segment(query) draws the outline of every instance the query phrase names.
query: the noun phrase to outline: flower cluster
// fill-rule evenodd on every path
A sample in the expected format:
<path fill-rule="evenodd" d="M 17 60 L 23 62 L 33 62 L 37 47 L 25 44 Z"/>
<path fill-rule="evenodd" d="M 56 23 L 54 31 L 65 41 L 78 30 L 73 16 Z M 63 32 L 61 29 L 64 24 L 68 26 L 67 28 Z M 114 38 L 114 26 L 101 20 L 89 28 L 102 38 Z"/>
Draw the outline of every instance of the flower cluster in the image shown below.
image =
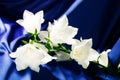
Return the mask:
<path fill-rule="evenodd" d="M 41 24 L 44 23 L 44 16 L 43 11 L 40 11 L 35 14 L 32 13 L 27 10 L 25 10 L 23 15 L 23 19 L 20 19 L 16 21 L 19 24 L 25 29 L 31 38 L 27 41 L 23 40 L 24 45 L 17 48 L 18 49 L 14 52 L 10 53 L 10 57 L 13 58 L 15 58 L 14 62 L 15 62 L 17 70 L 20 71 L 25 69 L 29 67 L 31 69 L 37 72 L 39 72 L 40 68 L 40 65 L 45 64 L 53 60 L 59 61 L 74 60 L 80 65 L 82 65 L 83 68 L 87 69 L 88 65 L 89 67 L 90 62 L 93 62 L 104 67 L 108 67 L 108 54 L 111 50 L 109 49 L 100 53 L 99 53 L 94 49 L 92 47 L 92 38 L 88 39 L 84 39 L 80 38 L 80 40 L 74 38 L 77 34 L 78 30 L 79 29 L 71 26 L 69 26 L 68 20 L 66 15 L 62 16 L 60 19 L 56 20 L 54 20 L 54 23 L 49 22 L 47 30 L 42 31 L 41 28 Z M 72 48 L 70 49 L 69 49 L 65 46 L 68 45 Z"/>

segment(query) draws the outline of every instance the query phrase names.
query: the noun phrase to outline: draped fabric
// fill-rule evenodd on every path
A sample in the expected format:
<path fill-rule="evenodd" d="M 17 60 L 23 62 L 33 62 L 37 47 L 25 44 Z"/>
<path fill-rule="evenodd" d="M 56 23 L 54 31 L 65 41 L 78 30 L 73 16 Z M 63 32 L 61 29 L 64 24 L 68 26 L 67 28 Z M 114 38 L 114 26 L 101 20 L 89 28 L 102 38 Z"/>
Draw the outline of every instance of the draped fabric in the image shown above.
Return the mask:
<path fill-rule="evenodd" d="M 45 21 L 42 25 L 42 30 L 46 29 L 49 21 L 53 22 L 54 19 L 57 19 L 64 14 L 66 14 L 67 15 L 69 20 L 69 24 L 80 29 L 76 37 L 77 38 L 79 39 L 80 37 L 87 38 L 93 38 L 93 48 L 100 51 L 100 52 L 107 49 L 112 49 L 112 50 L 109 54 L 109 60 L 112 64 L 111 69 L 112 69 L 116 70 L 116 66 L 117 66 L 120 60 L 120 30 L 120 0 L 19 0 L 21 1 L 15 0 L 8 1 L 6 0 L 0 0 L 0 80 L 91 80 L 95 79 L 99 80 L 103 79 L 108 80 L 117 80 L 120 78 L 119 77 L 113 74 L 108 74 L 105 78 L 104 73 L 104 71 L 103 71 L 99 68 L 91 63 L 87 70 L 84 69 L 74 61 L 70 61 L 58 62 L 53 61 L 45 65 L 40 66 L 40 71 L 41 72 L 37 73 L 29 69 L 23 70 L 25 71 L 20 71 L 18 72 L 15 65 L 12 60 L 9 56 L 10 52 L 15 51 L 20 45 L 24 45 L 21 42 L 22 39 L 27 39 L 26 36 L 28 35 L 24 35 L 24 31 L 23 27 L 22 27 L 15 22 L 18 19 L 22 19 L 23 13 L 24 10 L 28 10 L 34 13 L 40 10 L 44 10 L 44 15 Z"/>

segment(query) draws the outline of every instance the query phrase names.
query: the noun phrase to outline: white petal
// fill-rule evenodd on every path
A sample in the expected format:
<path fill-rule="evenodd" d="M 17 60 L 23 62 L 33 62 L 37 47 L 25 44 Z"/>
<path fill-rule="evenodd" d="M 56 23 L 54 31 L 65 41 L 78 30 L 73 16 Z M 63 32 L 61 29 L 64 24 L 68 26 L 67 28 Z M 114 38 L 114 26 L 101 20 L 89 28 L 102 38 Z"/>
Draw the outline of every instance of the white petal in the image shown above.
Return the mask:
<path fill-rule="evenodd" d="M 23 63 L 23 62 L 18 59 L 15 60 L 17 71 L 19 71 L 23 70 L 27 68 L 27 65 Z"/>
<path fill-rule="evenodd" d="M 43 16 L 43 11 L 40 11 L 36 13 L 34 17 L 35 21 L 33 22 L 35 22 L 35 26 L 37 27 L 34 28 L 37 28 L 38 31 L 42 30 L 41 29 L 41 25 L 44 21 Z"/>
<path fill-rule="evenodd" d="M 98 56 L 99 58 L 99 53 L 95 50 L 94 49 L 90 49 L 89 56 L 89 61 L 93 61 L 97 62 Z"/>
<path fill-rule="evenodd" d="M 68 20 L 66 15 L 64 15 L 57 21 L 59 22 L 59 26 L 62 26 L 60 27 L 65 26 L 65 28 L 68 24 Z"/>
<path fill-rule="evenodd" d="M 52 61 L 53 58 L 48 56 L 47 56 L 41 60 L 41 64 L 46 64 L 51 61 Z"/>
<path fill-rule="evenodd" d="M 74 28 L 75 27 L 69 26 L 69 28 L 67 28 L 64 31 L 63 35 L 60 35 L 63 36 L 63 39 L 67 44 L 73 44 L 74 43 L 73 37 L 77 34 L 78 31 L 78 28 Z M 61 31 L 61 32 L 63 32 Z M 63 35 L 64 35 L 64 36 Z M 65 40 L 66 40 L 66 41 Z"/>
<path fill-rule="evenodd" d="M 83 45 L 85 45 L 90 48 L 92 47 L 92 38 L 88 39 L 86 39 L 82 40 L 80 44 Z"/>
<path fill-rule="evenodd" d="M 74 39 L 74 41 L 72 45 L 72 49 L 73 51 L 75 47 L 80 44 L 80 40 Z"/>
<path fill-rule="evenodd" d="M 49 53 L 44 53 L 45 57 L 42 59 L 41 60 L 41 64 L 45 64 L 53 60 L 54 59 L 56 59 L 56 57 L 53 57 L 48 54 Z"/>
<path fill-rule="evenodd" d="M 36 18 L 40 19 L 40 22 L 43 23 L 44 21 L 43 17 L 44 15 L 43 9 L 42 11 L 37 12 L 35 15 Z"/>
<path fill-rule="evenodd" d="M 24 26 L 24 23 L 22 19 L 20 19 L 16 21 L 19 25 Z"/>
<path fill-rule="evenodd" d="M 69 39 L 71 40 L 67 40 L 66 43 L 70 45 L 75 44 L 75 40 L 73 39 Z"/>
<path fill-rule="evenodd" d="M 38 12 L 34 15 L 42 18 L 43 18 L 43 14 L 44 14 L 43 10 L 42 10 Z"/>
<path fill-rule="evenodd" d="M 74 44 L 72 44 L 72 49 L 73 51 L 74 47 L 79 45 L 80 46 L 87 46 L 85 47 L 90 49 L 92 46 L 92 39 L 91 38 L 89 39 L 85 39 L 81 41 L 76 39 L 74 39 Z"/>
<path fill-rule="evenodd" d="M 99 60 L 98 58 L 99 64 L 100 64 L 106 67 L 108 66 L 108 53 L 112 50 L 108 49 L 107 51 L 103 51 L 100 55 Z"/>
<path fill-rule="evenodd" d="M 67 32 L 69 32 L 71 37 L 74 37 L 78 32 L 78 28 L 75 28 L 71 26 L 67 26 L 69 27 L 69 31 Z"/>
<path fill-rule="evenodd" d="M 16 58 L 17 57 L 16 53 L 13 52 L 8 55 L 12 58 Z"/>
<path fill-rule="evenodd" d="M 57 24 L 59 22 L 56 20 L 54 20 L 54 24 Z"/>
<path fill-rule="evenodd" d="M 38 66 L 34 66 L 36 67 L 31 66 L 30 68 L 34 71 L 39 72 L 40 71 L 40 67 Z"/>
<path fill-rule="evenodd" d="M 46 42 L 45 38 L 48 38 L 48 32 L 46 31 L 41 31 L 39 35 L 38 35 L 40 39 L 42 42 Z"/>
<path fill-rule="evenodd" d="M 50 32 L 52 31 L 52 25 L 49 21 L 47 30 Z"/>
<path fill-rule="evenodd" d="M 55 58 L 56 57 L 57 57 L 56 61 L 65 61 L 70 59 L 70 55 L 67 53 L 60 51 L 61 52 L 56 52 Z"/>
<path fill-rule="evenodd" d="M 87 46 L 81 46 L 77 45 L 77 47 L 76 45 L 70 54 L 71 58 L 75 59 L 77 62 L 80 61 L 84 61 L 88 58 L 89 54 L 89 49 L 85 47 Z"/>
<path fill-rule="evenodd" d="M 23 14 L 23 19 L 26 19 L 31 17 L 32 16 L 33 18 L 34 14 L 33 13 L 27 10 L 25 10 Z"/>
<path fill-rule="evenodd" d="M 85 69 L 87 69 L 87 68 L 89 65 L 89 61 L 84 61 L 82 62 L 78 62 L 78 64 L 83 65 L 81 66 Z"/>

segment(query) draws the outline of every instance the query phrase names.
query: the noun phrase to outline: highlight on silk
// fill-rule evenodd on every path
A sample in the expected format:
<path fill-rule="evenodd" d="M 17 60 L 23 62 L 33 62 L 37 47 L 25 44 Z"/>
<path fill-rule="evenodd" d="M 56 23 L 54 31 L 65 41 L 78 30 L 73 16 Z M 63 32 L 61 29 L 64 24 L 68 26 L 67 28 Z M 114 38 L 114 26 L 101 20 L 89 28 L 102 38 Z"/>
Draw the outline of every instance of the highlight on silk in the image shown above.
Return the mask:
<path fill-rule="evenodd" d="M 69 25 L 69 23 L 68 19 L 66 15 L 64 15 L 59 19 L 54 21 L 53 23 L 50 22 L 49 21 L 47 30 L 41 30 L 41 24 L 44 23 L 44 12 L 42 11 L 40 11 L 34 14 L 31 12 L 27 10 L 25 10 L 23 14 L 23 19 L 20 19 L 16 21 L 16 22 L 24 28 L 29 36 L 28 35 L 29 40 L 23 40 L 21 41 L 25 44 L 18 47 L 15 52 L 10 53 L 10 55 L 11 59 L 15 62 L 17 71 L 21 71 L 26 69 L 29 68 L 34 71 L 37 72 L 41 71 L 40 70 L 40 65 L 46 64 L 54 60 L 54 61 L 58 62 L 63 61 L 72 61 L 72 60 L 78 63 L 78 65 L 80 65 L 85 69 L 87 69 L 91 63 L 92 63 L 99 66 L 101 68 L 105 69 L 109 69 L 109 62 L 108 55 L 111 50 L 112 49 L 107 49 L 107 50 L 100 53 L 96 50 L 92 48 L 93 43 L 92 42 L 92 38 L 86 39 L 82 39 L 81 35 L 80 38 L 81 39 L 75 39 L 75 35 L 76 36 L 79 29 Z M 120 65 L 120 63 L 118 66 L 118 73 L 120 70 L 119 71 Z M 69 48 L 66 46 L 70 46 Z"/>

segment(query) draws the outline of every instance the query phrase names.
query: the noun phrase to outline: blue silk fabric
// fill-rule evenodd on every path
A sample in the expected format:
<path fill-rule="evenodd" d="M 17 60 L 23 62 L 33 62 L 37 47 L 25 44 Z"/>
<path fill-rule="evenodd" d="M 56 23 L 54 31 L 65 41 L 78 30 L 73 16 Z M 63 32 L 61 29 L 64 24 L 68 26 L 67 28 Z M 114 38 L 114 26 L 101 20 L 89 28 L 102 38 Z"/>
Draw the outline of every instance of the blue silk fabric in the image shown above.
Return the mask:
<path fill-rule="evenodd" d="M 48 63 L 49 64 L 41 65 L 40 68 L 40 72 L 38 73 L 31 70 L 29 68 L 25 70 L 17 72 L 16 67 L 16 66 L 12 59 L 9 56 L 10 53 L 15 51 L 20 45 L 23 45 L 21 41 L 23 39 L 27 40 L 27 35 L 24 35 L 24 31 L 23 27 L 22 27 L 15 22 L 18 19 L 22 19 L 23 13 L 25 9 L 30 11 L 34 13 L 40 10 L 44 10 L 44 15 L 45 21 L 42 25 L 42 30 L 44 30 L 47 28 L 48 22 L 49 21 L 53 22 L 54 19 L 57 19 L 65 13 L 68 17 L 69 21 L 69 25 L 79 28 L 79 32 L 75 38 L 80 39 L 78 38 L 83 37 L 83 39 L 87 38 L 93 38 L 93 48 L 101 52 L 104 50 L 108 49 L 112 49 L 113 50 L 109 53 L 109 57 L 110 65 L 111 63 L 110 69 L 117 70 L 117 66 L 120 61 L 120 9 L 120 0 L 0 0 L 0 80 L 119 80 L 120 78 L 119 76 L 113 73 L 111 74 L 107 74 L 101 69 L 92 63 L 89 65 L 88 69 L 84 69 L 74 61 L 70 61 L 58 62 L 53 61 Z"/>

